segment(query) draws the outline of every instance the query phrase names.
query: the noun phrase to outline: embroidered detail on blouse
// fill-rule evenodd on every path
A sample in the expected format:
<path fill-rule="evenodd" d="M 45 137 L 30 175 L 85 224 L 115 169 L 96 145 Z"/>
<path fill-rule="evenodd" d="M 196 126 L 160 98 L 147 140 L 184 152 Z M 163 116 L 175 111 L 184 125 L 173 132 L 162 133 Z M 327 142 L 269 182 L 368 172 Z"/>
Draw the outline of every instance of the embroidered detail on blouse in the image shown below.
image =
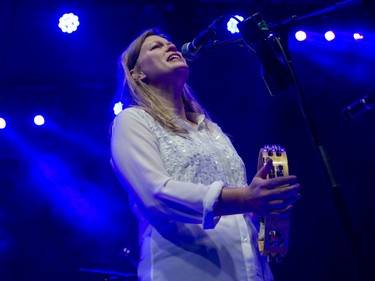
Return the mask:
<path fill-rule="evenodd" d="M 185 126 L 189 131 L 188 135 L 184 136 L 180 136 L 170 132 L 165 129 L 158 123 L 144 110 L 134 109 L 146 120 L 151 130 L 157 138 L 162 159 L 166 169 L 173 179 L 180 181 L 192 182 L 198 184 L 210 185 L 215 181 L 222 181 L 224 185 L 241 187 L 247 185 L 246 180 L 246 175 L 244 163 L 235 150 L 227 136 L 221 130 L 217 125 L 209 121 L 208 128 L 202 124 L 204 119 L 204 115 L 194 114 L 194 118 L 199 121 L 196 130 L 191 126 Z"/>

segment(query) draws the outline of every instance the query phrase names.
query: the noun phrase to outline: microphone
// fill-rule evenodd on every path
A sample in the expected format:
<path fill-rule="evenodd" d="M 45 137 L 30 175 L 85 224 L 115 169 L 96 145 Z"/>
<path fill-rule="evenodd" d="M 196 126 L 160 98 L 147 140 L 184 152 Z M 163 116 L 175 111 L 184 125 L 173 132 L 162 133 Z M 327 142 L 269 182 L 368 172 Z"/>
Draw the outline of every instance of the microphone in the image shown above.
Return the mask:
<path fill-rule="evenodd" d="M 184 44 L 181 49 L 181 52 L 183 56 L 186 60 L 192 61 L 196 59 L 199 55 L 199 52 L 210 43 L 213 39 L 215 37 L 218 26 L 222 21 L 224 17 L 222 16 L 217 19 L 204 30 L 200 33 L 190 42 Z"/>
<path fill-rule="evenodd" d="M 367 95 L 361 99 L 353 103 L 342 110 L 342 116 L 347 120 L 353 119 L 372 109 L 375 105 L 375 92 L 371 94 Z"/>
<path fill-rule="evenodd" d="M 215 34 L 215 29 L 214 29 L 211 24 L 208 28 L 203 31 L 195 38 L 194 38 L 192 42 L 186 43 L 182 46 L 181 51 L 182 54 L 185 59 L 191 61 L 195 60 L 199 55 L 200 50 L 208 44 L 208 42 L 212 40 L 212 39 Z"/>
<path fill-rule="evenodd" d="M 260 13 L 256 13 L 239 23 L 237 26 L 247 46 L 256 53 L 261 65 L 261 74 L 263 79 L 270 94 L 273 96 L 278 93 L 286 91 L 290 85 L 294 84 L 294 77 L 289 59 L 290 55 L 288 49 L 284 50 L 280 40 L 268 27 L 265 21 Z M 284 31 L 283 37 L 287 39 L 286 31 Z"/>

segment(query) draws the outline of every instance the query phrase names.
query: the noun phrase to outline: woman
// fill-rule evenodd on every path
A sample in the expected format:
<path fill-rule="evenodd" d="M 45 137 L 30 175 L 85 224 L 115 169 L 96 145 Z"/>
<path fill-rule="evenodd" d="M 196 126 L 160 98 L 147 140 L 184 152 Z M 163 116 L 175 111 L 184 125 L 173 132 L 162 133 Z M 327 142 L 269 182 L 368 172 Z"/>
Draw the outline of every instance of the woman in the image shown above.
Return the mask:
<path fill-rule="evenodd" d="M 274 280 L 266 262 L 257 249 L 257 232 L 250 219 L 250 213 L 265 216 L 280 216 L 288 213 L 299 196 L 299 186 L 295 176 L 265 179 L 273 164 L 269 161 L 255 176 L 250 185 L 247 184 L 244 164 L 237 154 L 230 141 L 216 124 L 211 121 L 203 109 L 194 98 L 186 83 L 190 71 L 185 60 L 168 38 L 155 29 L 151 29 L 144 32 L 133 41 L 120 58 L 124 73 L 124 87 L 128 88 L 133 104 L 121 112 L 113 122 L 111 143 L 112 165 L 121 182 L 128 192 L 133 209 L 139 220 L 140 259 L 138 267 L 139 280 L 167 281 L 172 280 L 213 280 L 217 281 L 232 280 Z"/>

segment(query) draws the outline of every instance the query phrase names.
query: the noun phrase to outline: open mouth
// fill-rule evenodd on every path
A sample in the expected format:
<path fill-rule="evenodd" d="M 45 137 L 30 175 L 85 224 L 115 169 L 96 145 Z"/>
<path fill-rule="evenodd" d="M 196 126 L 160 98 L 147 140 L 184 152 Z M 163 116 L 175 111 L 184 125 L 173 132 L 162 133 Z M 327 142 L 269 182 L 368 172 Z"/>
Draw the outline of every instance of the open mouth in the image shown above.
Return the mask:
<path fill-rule="evenodd" d="M 167 61 L 181 60 L 181 59 L 180 55 L 176 54 L 171 54 L 167 59 Z"/>

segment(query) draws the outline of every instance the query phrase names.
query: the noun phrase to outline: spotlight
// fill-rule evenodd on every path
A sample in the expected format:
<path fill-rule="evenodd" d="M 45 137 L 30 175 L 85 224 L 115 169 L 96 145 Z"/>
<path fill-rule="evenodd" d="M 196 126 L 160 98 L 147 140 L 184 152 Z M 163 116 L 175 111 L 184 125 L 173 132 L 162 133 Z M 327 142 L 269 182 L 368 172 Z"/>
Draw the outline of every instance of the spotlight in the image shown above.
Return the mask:
<path fill-rule="evenodd" d="M 335 35 L 333 31 L 327 31 L 324 36 L 326 37 L 324 38 L 328 41 L 331 41 L 335 39 Z"/>
<path fill-rule="evenodd" d="M 365 37 L 361 34 L 359 33 L 354 33 L 353 36 L 354 39 L 357 40 L 361 40 Z"/>
<path fill-rule="evenodd" d="M 114 105 L 113 110 L 115 115 L 118 115 L 123 109 L 123 104 L 120 102 L 118 102 Z"/>
<path fill-rule="evenodd" d="M 44 124 L 45 122 L 45 120 L 43 116 L 41 115 L 36 115 L 34 118 L 34 123 L 38 126 L 40 126 Z"/>
<path fill-rule="evenodd" d="M 6 123 L 5 119 L 0 117 L 0 129 L 4 129 L 6 127 Z"/>
<path fill-rule="evenodd" d="M 295 38 L 299 41 L 304 41 L 307 37 L 306 33 L 303 31 L 297 31 L 295 34 Z"/>
<path fill-rule="evenodd" d="M 238 30 L 237 25 L 238 23 L 243 21 L 245 19 L 241 16 L 237 15 L 232 17 L 231 17 L 227 24 L 227 30 L 229 31 L 233 34 L 235 33 L 239 33 L 239 28 Z"/>
<path fill-rule="evenodd" d="M 77 16 L 72 13 L 66 13 L 59 19 L 59 23 L 58 25 L 61 30 L 65 33 L 71 33 L 77 30 L 77 28 L 80 23 Z"/>

